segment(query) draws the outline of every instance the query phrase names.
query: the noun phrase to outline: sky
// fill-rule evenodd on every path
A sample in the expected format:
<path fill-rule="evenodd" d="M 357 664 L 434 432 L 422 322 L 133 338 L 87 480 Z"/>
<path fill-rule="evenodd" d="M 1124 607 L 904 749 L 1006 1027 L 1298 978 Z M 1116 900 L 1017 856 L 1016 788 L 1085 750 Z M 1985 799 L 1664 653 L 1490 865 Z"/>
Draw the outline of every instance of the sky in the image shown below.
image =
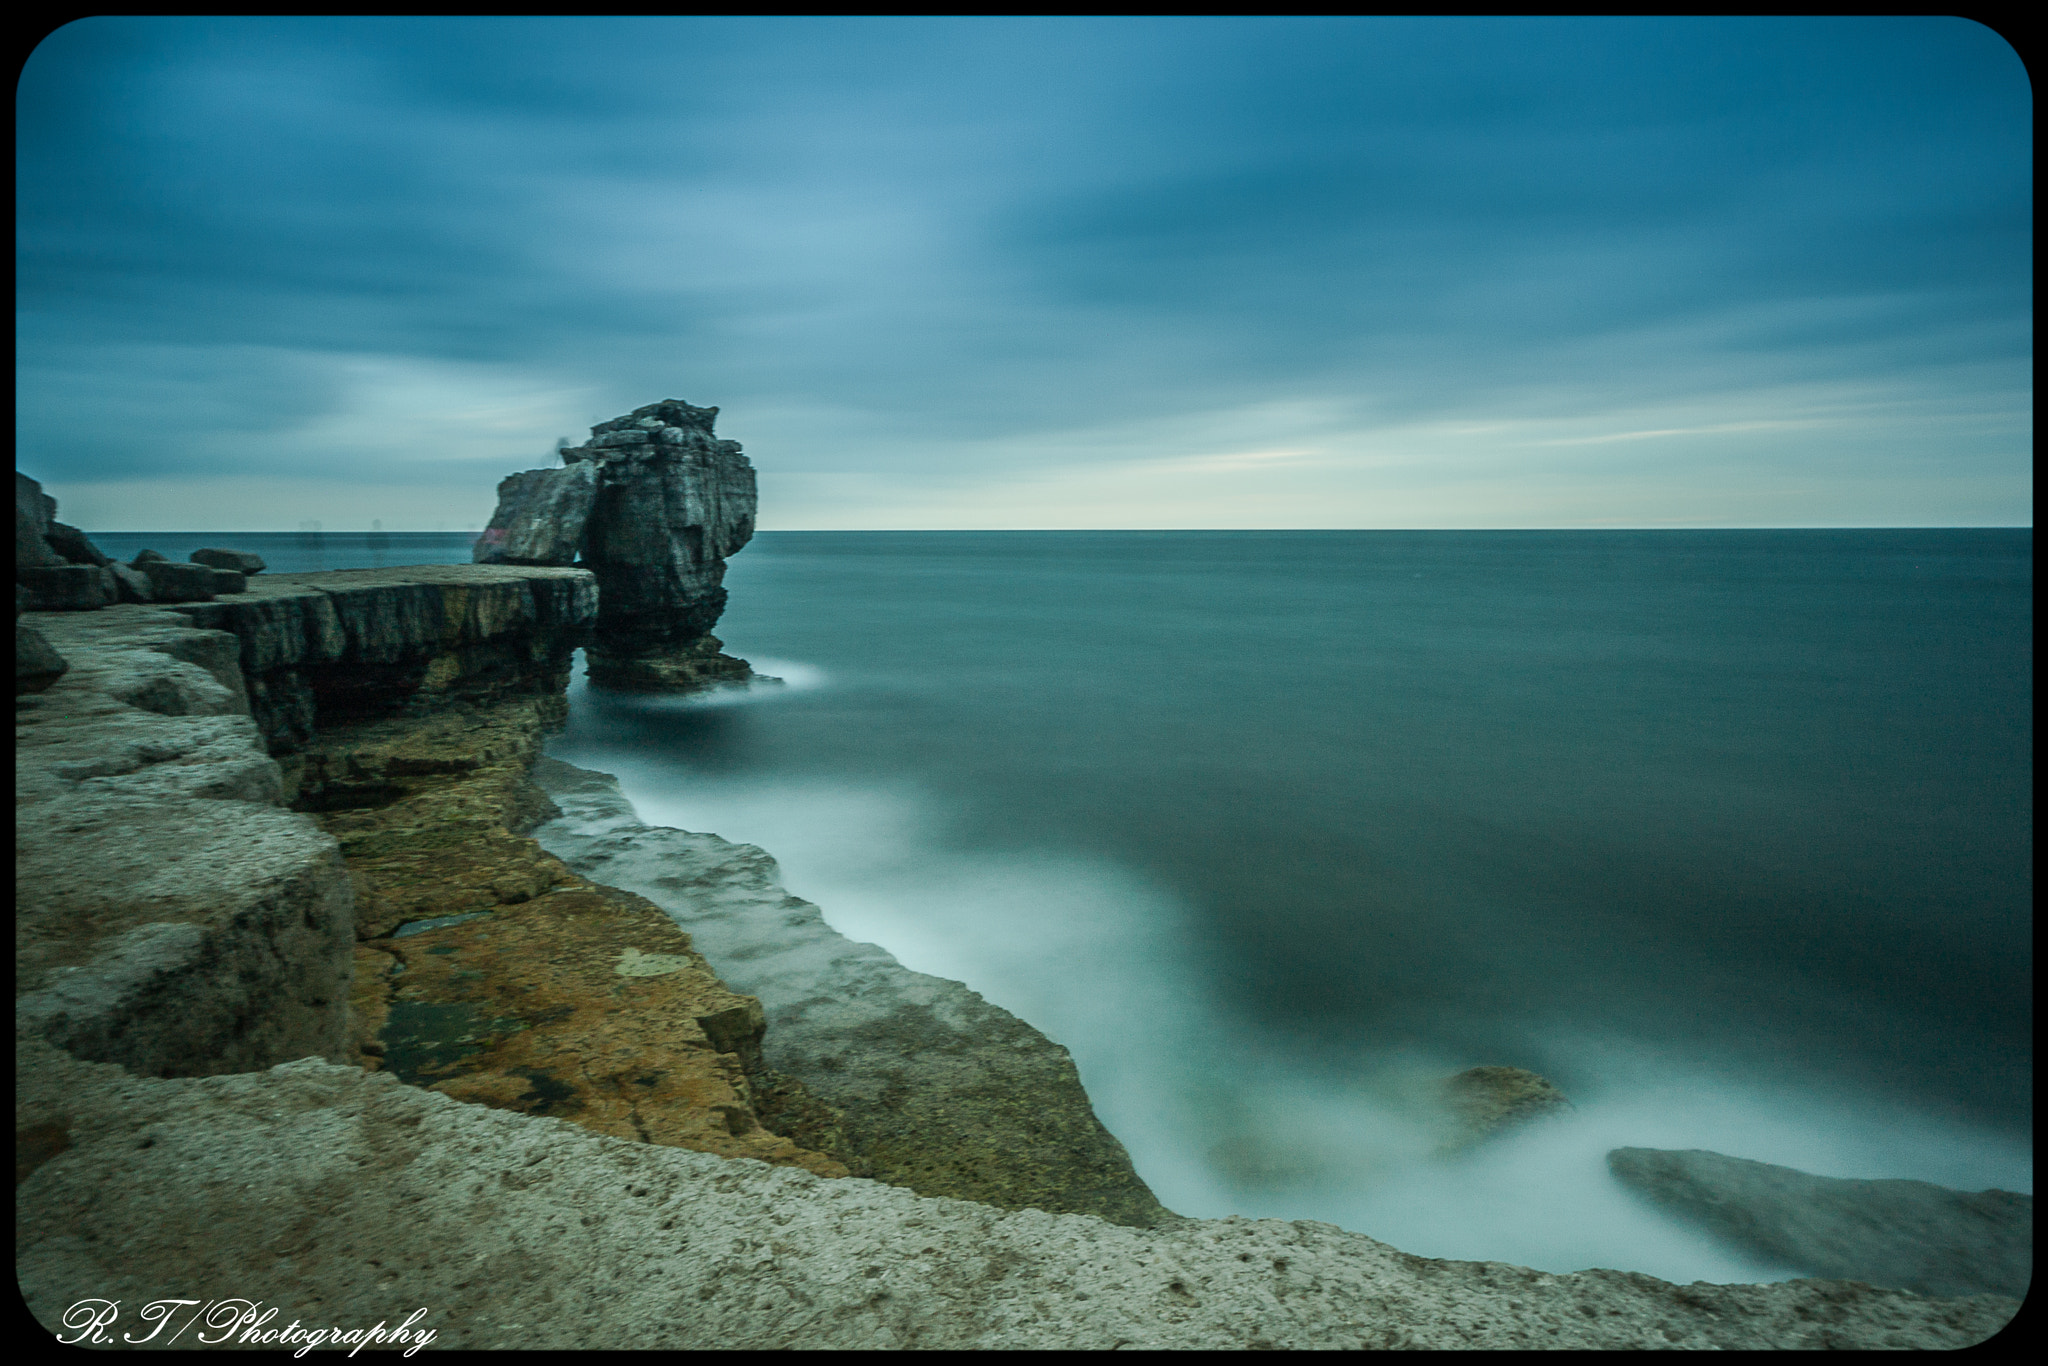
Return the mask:
<path fill-rule="evenodd" d="M 476 529 L 505 474 L 552 463 L 557 440 L 662 397 L 711 406 L 760 471 L 763 529 L 1700 527 L 2031 524 L 2031 90 L 2023 64 L 1998 33 L 1962 18 L 1039 18 L 525 19 L 93 17 L 57 29 L 27 59 L 18 90 L 18 462 L 87 530 Z"/>

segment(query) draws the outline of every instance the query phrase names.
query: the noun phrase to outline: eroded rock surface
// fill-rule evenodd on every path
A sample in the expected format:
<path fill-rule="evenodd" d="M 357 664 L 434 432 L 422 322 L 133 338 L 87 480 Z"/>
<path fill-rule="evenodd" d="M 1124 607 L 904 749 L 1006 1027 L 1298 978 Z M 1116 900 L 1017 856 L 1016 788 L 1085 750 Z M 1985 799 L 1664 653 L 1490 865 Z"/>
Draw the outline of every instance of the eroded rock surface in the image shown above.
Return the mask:
<path fill-rule="evenodd" d="M 231 633 L 239 642 L 254 717 L 272 754 L 293 755 L 320 729 L 396 714 L 426 714 L 456 699 L 483 703 L 510 696 L 560 696 L 566 687 L 573 652 L 598 614 L 596 584 L 589 573 L 577 569 L 498 566 L 429 565 L 390 569 L 256 575 L 233 599 L 178 606 L 197 625 Z"/>
<path fill-rule="evenodd" d="M 1675 1286 L 1644 1275 L 1600 1270 L 1560 1276 L 1508 1265 L 1423 1259 L 1325 1224 L 1221 1219 L 1140 1231 L 1093 1218 L 922 1197 L 897 1187 L 605 1137 L 562 1122 L 468 1104 L 358 1070 L 309 1061 L 232 1077 L 146 1080 L 29 1045 L 18 1052 L 18 1124 L 38 1137 L 17 1196 L 19 1285 L 32 1315 L 54 1333 L 66 1308 L 89 1295 L 136 1307 L 161 1298 L 243 1297 L 342 1328 L 401 1323 L 419 1307 L 438 1348 L 1449 1348 L 1934 1348 L 1966 1346 L 1994 1335 L 2018 1309 L 2012 1299 L 1934 1300 L 1847 1282 Z"/>
<path fill-rule="evenodd" d="M 760 998 L 769 1016 L 764 1049 L 770 1066 L 797 1078 L 836 1113 L 843 1133 L 836 1140 L 797 1125 L 791 1133 L 834 1154 L 854 1172 L 927 1194 L 982 1201 L 1007 1208 L 1095 1214 L 1130 1226 L 1173 1221 L 1133 1169 L 1125 1149 L 1097 1120 L 1067 1050 L 961 984 L 908 970 L 878 946 L 850 941 L 827 926 L 816 906 L 787 894 L 767 853 L 712 836 L 642 825 L 610 776 L 543 759 L 534 774 L 564 815 L 534 831 L 539 842 L 580 874 L 646 896 L 683 926 L 729 984 Z"/>
<path fill-rule="evenodd" d="M 190 1075 L 245 1070 L 311 1054 L 338 1060 L 346 1055 L 346 1001 L 353 934 L 351 889 L 336 844 L 305 817 L 282 809 L 283 779 L 249 719 L 233 636 L 194 629 L 184 617 L 161 609 L 128 605 L 88 614 L 44 613 L 34 619 L 71 666 L 49 689 L 17 703 L 16 1027 L 91 1059 L 152 1075 Z"/>
<path fill-rule="evenodd" d="M 845 1176 L 842 1165 L 765 1127 L 756 1114 L 754 1085 L 762 1079 L 781 1093 L 790 1083 L 766 1074 L 761 1061 L 762 1005 L 726 988 L 671 919 L 639 897 L 581 879 L 521 833 L 554 809 L 526 776 L 545 730 L 562 717 L 560 697 L 514 699 L 480 707 L 459 701 L 427 718 L 393 718 L 322 732 L 305 752 L 300 798 L 340 842 L 357 896 L 354 1034 L 364 1064 L 475 1103 L 567 1120 L 597 1132 Z"/>
<path fill-rule="evenodd" d="M 753 533 L 757 499 L 754 470 L 737 443 L 714 436 L 717 408 L 700 408 L 672 398 L 593 427 L 587 445 L 563 449 L 564 468 L 517 473 L 500 484 L 500 505 L 473 552 L 478 563 L 581 564 L 595 573 L 600 591 L 598 621 L 586 655 L 592 683 L 626 691 L 683 691 L 748 677 L 746 662 L 727 657 L 710 634 L 725 606 L 724 561 L 747 543 Z"/>
<path fill-rule="evenodd" d="M 1623 1148 L 1608 1154 L 1609 1169 L 1628 1186 L 1745 1250 L 1813 1275 L 1854 1280 L 1940 1297 L 1992 1294 L 2021 1297 L 2027 1293 L 2032 1273 L 2033 1197 L 1999 1190 L 1964 1192 L 1910 1179 L 1855 1180 L 1817 1176 L 1789 1168 L 1706 1151 Z"/>

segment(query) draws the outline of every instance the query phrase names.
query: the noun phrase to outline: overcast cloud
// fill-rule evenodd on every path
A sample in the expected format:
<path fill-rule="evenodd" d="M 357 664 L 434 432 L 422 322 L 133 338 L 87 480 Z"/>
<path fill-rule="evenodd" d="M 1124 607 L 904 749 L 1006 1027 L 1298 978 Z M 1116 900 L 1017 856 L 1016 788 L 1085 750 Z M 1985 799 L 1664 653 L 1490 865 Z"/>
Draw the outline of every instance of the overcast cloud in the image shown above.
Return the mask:
<path fill-rule="evenodd" d="M 30 57 L 19 89 L 19 465 L 59 496 L 65 518 L 96 529 L 252 529 L 481 526 L 502 475 L 546 462 L 557 438 L 663 396 L 715 405 L 762 472 L 764 527 L 1536 526 L 2023 524 L 2031 522 L 2031 97 L 2024 68 L 1999 36 L 1966 20 L 338 19 L 93 18 L 59 29 Z"/>

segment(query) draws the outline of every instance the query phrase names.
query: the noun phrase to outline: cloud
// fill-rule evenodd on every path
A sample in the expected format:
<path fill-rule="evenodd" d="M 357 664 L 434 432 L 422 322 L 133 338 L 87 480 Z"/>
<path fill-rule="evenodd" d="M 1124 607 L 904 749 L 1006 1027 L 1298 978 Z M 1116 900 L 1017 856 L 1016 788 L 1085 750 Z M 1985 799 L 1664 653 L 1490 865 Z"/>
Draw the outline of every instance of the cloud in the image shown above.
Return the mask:
<path fill-rule="evenodd" d="M 983 486 L 986 511 L 1043 456 L 1131 465 L 1130 487 L 1161 462 L 1296 446 L 1295 435 L 1203 432 L 1194 416 L 1305 402 L 1343 412 L 1315 440 L 1422 424 L 1581 420 L 1581 430 L 1544 437 L 1558 453 L 1600 439 L 1593 415 L 1639 409 L 1647 419 L 1605 437 L 1701 425 L 1797 460 L 1800 419 L 1769 410 L 1786 383 L 1942 395 L 1964 425 L 1926 458 L 2003 462 L 2010 515 L 2025 515 L 2027 444 L 1981 416 L 2029 406 L 2030 104 L 2023 70 L 1995 34 L 1960 20 L 505 20 L 98 18 L 59 29 L 31 58 L 20 86 L 21 457 L 52 481 L 342 468 L 395 483 L 497 424 L 511 453 L 660 396 L 716 403 L 764 467 L 891 488 Z"/>

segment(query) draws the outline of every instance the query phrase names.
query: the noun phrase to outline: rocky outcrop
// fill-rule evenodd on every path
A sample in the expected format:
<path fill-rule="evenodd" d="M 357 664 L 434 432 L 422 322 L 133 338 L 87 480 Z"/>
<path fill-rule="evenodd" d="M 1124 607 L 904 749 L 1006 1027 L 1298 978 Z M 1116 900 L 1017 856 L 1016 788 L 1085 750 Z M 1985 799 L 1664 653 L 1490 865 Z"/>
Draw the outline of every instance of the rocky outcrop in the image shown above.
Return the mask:
<path fill-rule="evenodd" d="M 355 889 L 357 946 L 353 1017 L 362 1064 L 467 1101 L 563 1119 L 600 1133 L 845 1176 L 844 1166 L 765 1127 L 756 1112 L 754 1085 L 768 1079 L 780 1093 L 790 1082 L 764 1076 L 760 1047 L 764 1018 L 759 1001 L 727 990 L 675 923 L 641 898 L 580 879 L 521 833 L 553 809 L 526 777 L 545 730 L 561 720 L 562 699 L 546 696 L 476 706 L 457 700 L 439 715 L 371 722 L 318 733 L 306 752 L 300 800 L 340 842 Z"/>
<path fill-rule="evenodd" d="M 1785 1167 L 1699 1150 L 1623 1149 L 1608 1154 L 1609 1169 L 1630 1188 L 1750 1253 L 1809 1274 L 1910 1290 L 1933 1298 L 1992 1294 L 2023 1298 L 2032 1280 L 2032 1196 L 2003 1191 L 1962 1192 L 1914 1180 L 1857 1180 L 1822 1177 Z"/>
<path fill-rule="evenodd" d="M 580 874 L 644 896 L 675 918 L 735 988 L 759 997 L 767 1011 L 766 1057 L 771 1067 L 802 1080 L 834 1113 L 838 1135 L 815 1134 L 798 1121 L 790 1132 L 836 1156 L 856 1173 L 933 1195 L 1062 1213 L 1087 1213 L 1136 1227 L 1173 1221 L 1133 1169 L 1123 1146 L 1097 1120 L 1067 1050 L 959 983 L 911 971 L 878 946 L 850 941 L 826 925 L 816 906 L 787 894 L 767 853 L 712 836 L 642 825 L 610 776 L 543 759 L 534 776 L 562 810 L 562 817 L 535 830 L 540 844 Z"/>
<path fill-rule="evenodd" d="M 237 1298 L 340 1330 L 416 1320 L 440 1348 L 1311 1348 L 1933 1348 L 1966 1346 L 1994 1335 L 2018 1309 L 2011 1299 L 1936 1300 L 1845 1282 L 1679 1286 L 1615 1270 L 1556 1275 L 1503 1264 L 1425 1260 L 1326 1224 L 1222 1219 L 1140 1231 L 1091 1218 L 920 1197 L 909 1190 L 607 1137 L 559 1121 L 467 1104 L 375 1074 L 309 1061 L 229 1078 L 145 1080 L 32 1045 L 18 1052 L 18 1116 L 32 1169 L 17 1190 L 17 1280 L 32 1316 L 64 1339 L 63 1314 L 81 1298 L 119 1302 L 118 1331 L 142 1331 L 138 1311 L 152 1301 Z"/>
<path fill-rule="evenodd" d="M 559 697 L 566 686 L 573 652 L 597 618 L 597 585 L 586 571 L 558 568 L 427 565 L 398 569 L 262 575 L 248 579 L 247 591 L 230 600 L 185 605 L 177 608 L 201 626 L 230 633 L 239 640 L 253 715 L 272 754 L 296 755 L 318 730 L 387 716 L 426 714 L 458 699 L 474 704 L 515 696 Z"/>
<path fill-rule="evenodd" d="M 1443 1146 L 1446 1152 L 1456 1152 L 1544 1116 L 1570 1111 L 1573 1107 L 1561 1091 L 1540 1075 L 1523 1069 L 1504 1066 L 1480 1066 L 1459 1073 L 1444 1082 L 1440 1102 L 1450 1124 Z"/>
<path fill-rule="evenodd" d="M 752 538 L 756 509 L 755 474 L 737 442 L 717 439 L 712 429 L 718 410 L 666 399 L 592 428 L 587 445 L 563 449 L 564 468 L 517 473 L 501 483 L 499 507 L 473 552 L 478 563 L 582 564 L 596 575 L 600 590 L 599 618 L 586 655 L 592 684 L 629 692 L 685 690 L 748 677 L 746 662 L 726 657 L 710 632 L 725 608 L 724 562 Z"/>
<path fill-rule="evenodd" d="M 52 688 L 17 702 L 17 1028 L 93 1061 L 117 1062 L 140 1075 L 193 1075 L 250 1070 L 309 1055 L 339 1060 L 346 1056 L 346 1001 L 352 943 L 352 898 L 339 851 L 307 818 L 282 809 L 283 783 L 249 719 L 234 637 L 202 630 L 170 611 L 129 605 L 91 613 L 43 613 L 35 620 L 71 666 Z"/>

